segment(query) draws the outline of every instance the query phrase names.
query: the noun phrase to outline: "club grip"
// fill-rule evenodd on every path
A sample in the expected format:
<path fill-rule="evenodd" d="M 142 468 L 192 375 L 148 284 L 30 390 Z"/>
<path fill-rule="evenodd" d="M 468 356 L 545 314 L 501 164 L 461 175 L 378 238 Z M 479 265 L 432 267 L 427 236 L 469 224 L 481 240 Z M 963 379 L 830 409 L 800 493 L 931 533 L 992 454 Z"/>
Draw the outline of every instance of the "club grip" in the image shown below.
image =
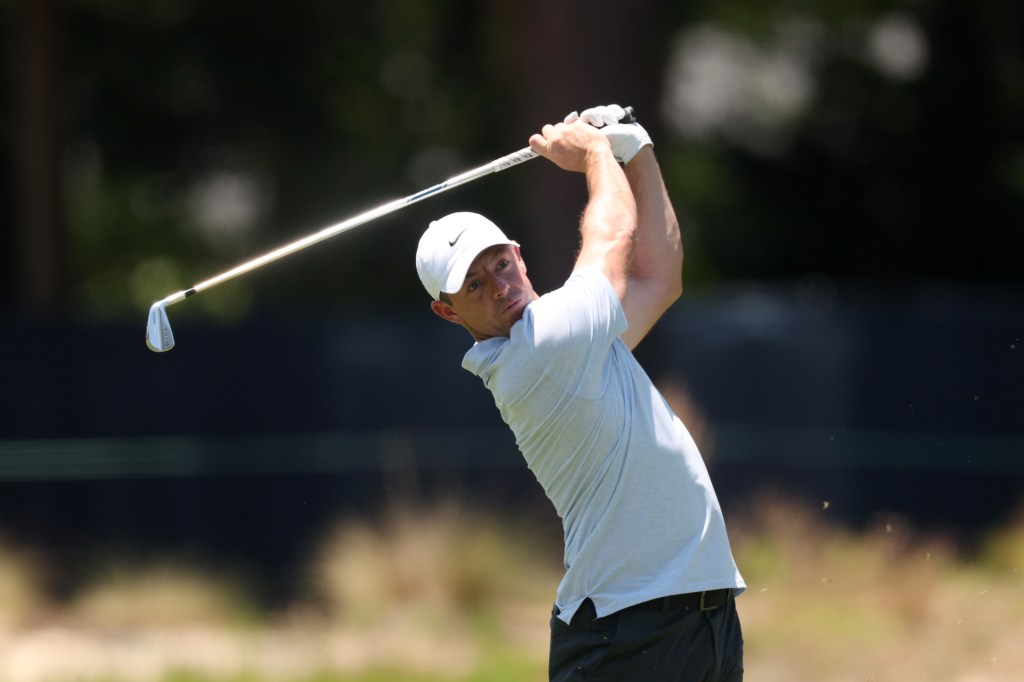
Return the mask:
<path fill-rule="evenodd" d="M 625 124 L 637 122 L 634 109 L 632 106 L 625 106 L 624 109 L 624 116 L 620 119 L 620 123 L 625 123 Z"/>

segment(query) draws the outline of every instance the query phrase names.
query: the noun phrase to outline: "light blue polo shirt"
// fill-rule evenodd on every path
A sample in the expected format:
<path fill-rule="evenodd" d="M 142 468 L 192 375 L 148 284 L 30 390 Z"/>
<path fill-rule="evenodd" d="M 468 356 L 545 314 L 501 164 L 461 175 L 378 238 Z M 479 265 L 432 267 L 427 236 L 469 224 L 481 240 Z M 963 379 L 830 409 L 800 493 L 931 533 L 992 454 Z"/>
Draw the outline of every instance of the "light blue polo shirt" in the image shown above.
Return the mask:
<path fill-rule="evenodd" d="M 598 618 L 656 597 L 723 588 L 746 588 L 732 556 L 721 509 L 706 468 L 693 439 L 620 338 L 628 326 L 619 299 L 607 278 L 595 268 L 577 269 L 563 287 L 532 302 L 507 338 L 493 338 L 475 344 L 464 357 L 463 367 L 481 378 L 493 395 L 502 417 L 512 430 L 521 452 L 563 521 L 565 574 L 557 590 L 558 617 L 568 623 L 585 598 L 593 600 Z"/>

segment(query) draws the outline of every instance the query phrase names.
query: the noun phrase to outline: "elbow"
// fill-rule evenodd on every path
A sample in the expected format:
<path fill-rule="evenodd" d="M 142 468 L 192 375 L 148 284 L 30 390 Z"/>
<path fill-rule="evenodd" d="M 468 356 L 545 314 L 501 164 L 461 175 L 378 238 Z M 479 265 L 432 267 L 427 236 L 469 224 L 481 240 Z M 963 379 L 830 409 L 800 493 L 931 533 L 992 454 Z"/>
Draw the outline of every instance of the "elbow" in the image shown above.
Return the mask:
<path fill-rule="evenodd" d="M 683 254 L 680 247 L 674 254 L 672 265 L 668 270 L 669 274 L 665 280 L 665 289 L 666 307 L 670 306 L 681 298 L 684 290 L 682 274 L 683 266 Z"/>
<path fill-rule="evenodd" d="M 672 301 L 673 303 L 681 298 L 684 290 L 683 281 L 683 274 L 684 254 L 681 240 L 677 240 L 676 246 L 673 250 L 674 260 L 672 270 L 674 274 L 672 280 L 673 284 L 672 289 Z"/>
<path fill-rule="evenodd" d="M 657 290 L 657 305 L 662 314 L 666 311 L 682 297 L 683 289 L 681 277 L 676 277 L 662 279 Z"/>
<path fill-rule="evenodd" d="M 676 279 L 667 296 L 668 300 L 668 305 L 672 305 L 682 297 L 683 291 L 683 286 L 681 277 Z"/>
<path fill-rule="evenodd" d="M 664 307 L 666 310 L 681 298 L 683 292 L 682 277 L 677 277 L 670 281 L 666 287 L 663 298 L 664 303 Z"/>

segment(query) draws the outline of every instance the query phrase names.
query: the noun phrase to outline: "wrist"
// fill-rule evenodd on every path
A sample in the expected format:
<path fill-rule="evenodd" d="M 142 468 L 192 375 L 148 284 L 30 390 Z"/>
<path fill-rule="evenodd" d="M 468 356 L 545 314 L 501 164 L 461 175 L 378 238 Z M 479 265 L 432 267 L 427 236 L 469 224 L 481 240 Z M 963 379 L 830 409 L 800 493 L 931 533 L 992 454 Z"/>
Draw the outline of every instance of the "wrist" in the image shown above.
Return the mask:
<path fill-rule="evenodd" d="M 611 145 L 608 139 L 601 135 L 585 148 L 584 155 L 585 165 L 588 166 L 592 163 L 604 163 L 609 162 L 618 163 Z"/>
<path fill-rule="evenodd" d="M 656 162 L 653 150 L 653 144 L 648 144 L 642 147 L 627 161 L 623 162 L 623 166 L 627 168 L 638 168 L 652 162 Z"/>

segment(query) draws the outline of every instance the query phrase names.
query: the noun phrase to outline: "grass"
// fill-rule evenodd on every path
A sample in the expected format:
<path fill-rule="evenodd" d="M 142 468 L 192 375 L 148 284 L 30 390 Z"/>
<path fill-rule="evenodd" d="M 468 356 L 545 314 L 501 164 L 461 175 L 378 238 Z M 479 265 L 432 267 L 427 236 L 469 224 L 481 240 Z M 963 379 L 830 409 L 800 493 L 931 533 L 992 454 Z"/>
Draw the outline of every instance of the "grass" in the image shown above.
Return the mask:
<path fill-rule="evenodd" d="M 15 547 L 0 535 L 0 632 L 23 625 L 44 608 L 45 597 L 42 582 L 42 563 L 39 558 L 23 548 Z"/>
<path fill-rule="evenodd" d="M 991 682 L 1016 680 L 1024 668 L 1024 652 L 1015 642 L 1024 641 L 1024 522 L 996 530 L 983 542 L 981 552 L 967 554 L 943 536 L 919 536 L 900 519 L 882 519 L 865 531 L 854 533 L 826 522 L 827 511 L 818 512 L 767 502 L 760 505 L 757 523 L 744 524 L 737 554 L 750 588 L 739 602 L 744 623 L 747 665 L 759 680 L 924 680 L 958 682 Z"/>
<path fill-rule="evenodd" d="M 532 682 L 546 679 L 547 621 L 561 566 L 558 548 L 549 535 L 507 517 L 448 502 L 431 507 L 396 509 L 379 519 L 342 519 L 313 550 L 292 604 L 280 613 L 258 613 L 238 579 L 181 558 L 146 562 L 106 557 L 92 562 L 75 593 L 60 600 L 44 588 L 45 556 L 0 542 L 0 681 L 19 682 Z M 745 632 L 747 679 L 765 682 L 811 679 L 840 682 L 929 680 L 935 682 L 1011 682 L 1024 667 L 1024 520 L 991 530 L 966 550 L 942 535 L 921 535 L 901 519 L 882 517 L 867 529 L 855 531 L 829 521 L 829 510 L 792 506 L 779 499 L 762 499 L 730 520 L 735 553 L 750 587 L 738 602 Z"/>
<path fill-rule="evenodd" d="M 238 581 L 206 571 L 182 558 L 142 561 L 134 559 L 108 557 L 94 567 L 76 596 L 66 606 L 64 615 L 72 621 L 92 629 L 120 631 L 147 627 L 170 628 L 197 626 L 224 626 L 246 620 L 254 609 Z"/>

